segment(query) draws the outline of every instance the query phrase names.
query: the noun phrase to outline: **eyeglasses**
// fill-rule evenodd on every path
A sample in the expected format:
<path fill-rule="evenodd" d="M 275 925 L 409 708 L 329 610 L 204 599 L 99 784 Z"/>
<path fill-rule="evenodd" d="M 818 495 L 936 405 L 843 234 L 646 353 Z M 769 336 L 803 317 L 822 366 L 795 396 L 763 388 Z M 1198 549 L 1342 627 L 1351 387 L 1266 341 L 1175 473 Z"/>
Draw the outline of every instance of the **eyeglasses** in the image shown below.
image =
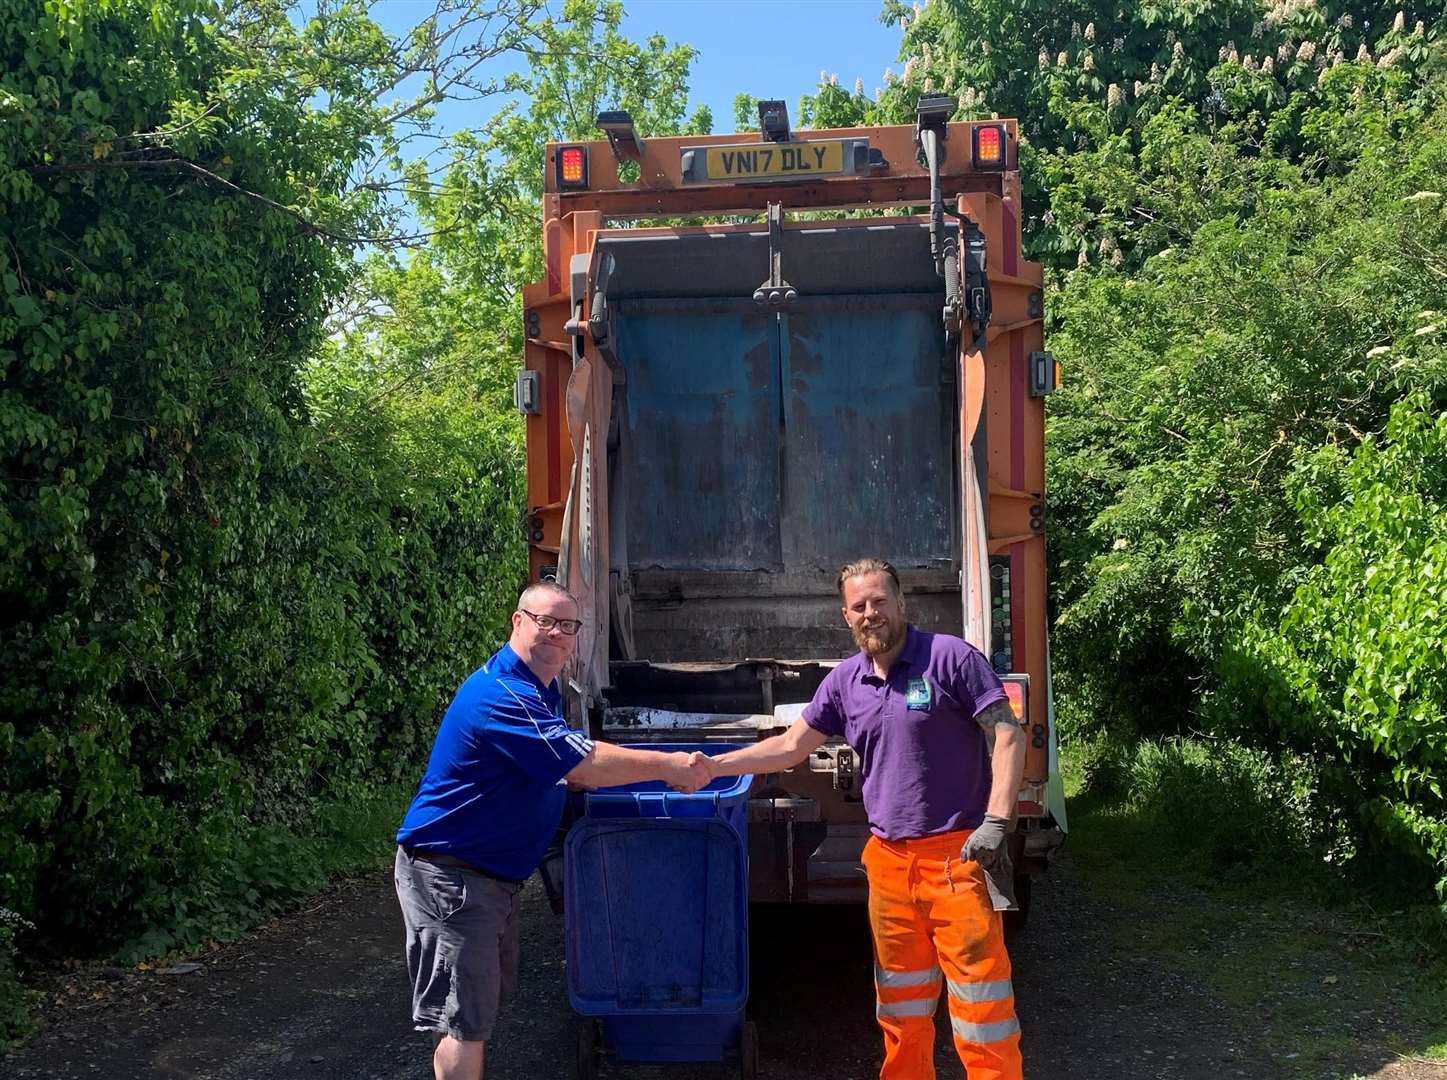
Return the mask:
<path fill-rule="evenodd" d="M 533 620 L 541 631 L 550 631 L 556 627 L 564 634 L 570 636 L 576 635 L 583 624 L 580 620 L 572 619 L 559 619 L 549 615 L 538 615 L 524 609 L 517 609 L 523 614 Z"/>

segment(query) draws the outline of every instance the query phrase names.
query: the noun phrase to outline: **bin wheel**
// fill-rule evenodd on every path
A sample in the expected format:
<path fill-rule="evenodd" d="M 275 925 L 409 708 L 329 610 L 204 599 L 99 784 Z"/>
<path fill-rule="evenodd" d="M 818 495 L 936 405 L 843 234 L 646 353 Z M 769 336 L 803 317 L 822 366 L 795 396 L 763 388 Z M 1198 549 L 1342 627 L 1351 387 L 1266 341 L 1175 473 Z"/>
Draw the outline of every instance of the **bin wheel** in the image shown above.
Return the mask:
<path fill-rule="evenodd" d="M 745 1021 L 741 1027 L 739 1045 L 740 1067 L 743 1080 L 754 1080 L 757 1076 L 759 1055 L 756 1025 L 751 1021 Z"/>
<path fill-rule="evenodd" d="M 580 1021 L 577 1029 L 576 1052 L 576 1068 L 578 1080 L 597 1080 L 600 1057 L 598 1023 L 594 1020 L 586 1019 Z"/>

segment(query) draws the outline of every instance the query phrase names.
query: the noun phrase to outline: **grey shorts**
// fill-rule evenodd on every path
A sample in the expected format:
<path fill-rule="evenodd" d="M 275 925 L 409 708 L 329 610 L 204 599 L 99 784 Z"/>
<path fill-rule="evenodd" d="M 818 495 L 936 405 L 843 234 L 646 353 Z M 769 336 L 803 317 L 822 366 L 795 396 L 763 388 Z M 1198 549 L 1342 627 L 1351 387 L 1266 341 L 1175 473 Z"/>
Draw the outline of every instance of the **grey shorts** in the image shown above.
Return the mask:
<path fill-rule="evenodd" d="M 406 961 L 413 988 L 412 1009 L 415 1030 L 448 1035 L 462 1041 L 487 1041 L 491 1035 L 499 1009 L 515 988 L 518 970 L 520 925 L 518 895 L 522 885 L 500 881 L 475 872 L 416 859 L 400 846 L 396 855 L 394 879 L 404 920 Z"/>

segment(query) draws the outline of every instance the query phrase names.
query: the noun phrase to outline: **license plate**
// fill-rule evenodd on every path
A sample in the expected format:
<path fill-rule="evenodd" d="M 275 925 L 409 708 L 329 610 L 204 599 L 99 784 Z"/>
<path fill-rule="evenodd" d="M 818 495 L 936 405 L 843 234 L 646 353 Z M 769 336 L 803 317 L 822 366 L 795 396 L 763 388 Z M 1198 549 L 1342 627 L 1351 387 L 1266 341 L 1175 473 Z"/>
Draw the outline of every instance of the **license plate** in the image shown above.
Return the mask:
<path fill-rule="evenodd" d="M 767 143 L 707 148 L 705 167 L 708 180 L 729 182 L 789 179 L 836 174 L 844 172 L 845 141 L 818 140 L 806 142 L 783 144 Z"/>

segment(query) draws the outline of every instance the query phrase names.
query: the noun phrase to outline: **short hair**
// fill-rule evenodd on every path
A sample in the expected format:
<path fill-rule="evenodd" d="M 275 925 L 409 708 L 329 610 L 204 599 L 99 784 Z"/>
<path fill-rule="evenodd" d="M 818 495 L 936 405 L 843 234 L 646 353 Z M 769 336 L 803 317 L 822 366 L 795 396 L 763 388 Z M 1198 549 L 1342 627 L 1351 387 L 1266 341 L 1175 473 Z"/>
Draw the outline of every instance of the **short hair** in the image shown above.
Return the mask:
<path fill-rule="evenodd" d="M 553 579 L 546 579 L 527 586 L 519 596 L 516 607 L 520 610 L 527 606 L 531 599 L 545 595 L 549 595 L 563 598 L 571 602 L 576 610 L 582 610 L 576 597 L 567 589 Z"/>
<path fill-rule="evenodd" d="M 841 597 L 843 596 L 845 582 L 851 578 L 862 575 L 879 574 L 887 576 L 892 583 L 894 593 L 897 597 L 903 594 L 898 572 L 888 561 L 875 558 L 863 558 L 851 562 L 843 567 L 839 572 L 837 587 Z"/>

